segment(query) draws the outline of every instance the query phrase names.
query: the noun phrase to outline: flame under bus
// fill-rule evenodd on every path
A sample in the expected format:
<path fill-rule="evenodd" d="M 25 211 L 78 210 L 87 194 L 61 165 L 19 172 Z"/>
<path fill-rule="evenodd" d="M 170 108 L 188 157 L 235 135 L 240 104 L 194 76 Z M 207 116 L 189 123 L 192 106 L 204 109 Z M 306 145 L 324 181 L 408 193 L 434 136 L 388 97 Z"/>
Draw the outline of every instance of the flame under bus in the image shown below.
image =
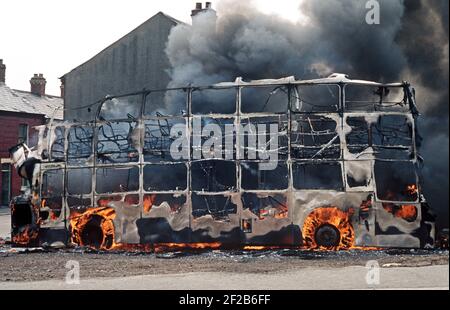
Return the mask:
<path fill-rule="evenodd" d="M 203 248 L 242 247 L 257 249 L 267 246 L 331 249 L 348 249 L 356 247 L 397 247 L 416 248 L 434 246 L 434 220 L 421 193 L 416 121 L 418 116 L 413 90 L 408 83 L 388 84 L 350 80 L 344 75 L 335 74 L 325 80 L 297 81 L 293 79 L 224 83 L 208 87 L 194 87 L 140 92 L 124 96 L 108 97 L 99 102 L 96 120 L 89 123 L 53 122 L 42 128 L 31 180 L 33 185 L 31 193 L 14 199 L 12 203 L 12 240 L 17 245 L 81 245 L 104 249 L 145 248 L 154 246 Z M 278 128 L 277 164 L 275 170 L 260 170 L 258 165 L 267 158 L 248 159 L 249 132 L 236 129 L 231 140 L 235 146 L 230 153 L 214 159 L 194 159 L 193 154 L 210 136 L 197 137 L 193 125 L 196 120 L 203 126 L 212 122 L 222 128 L 227 124 L 241 125 L 276 124 Z M 188 133 L 185 146 L 190 157 L 182 160 L 173 158 L 169 148 L 179 136 L 170 131 L 176 125 L 185 127 Z M 219 140 L 225 143 L 225 133 Z"/>

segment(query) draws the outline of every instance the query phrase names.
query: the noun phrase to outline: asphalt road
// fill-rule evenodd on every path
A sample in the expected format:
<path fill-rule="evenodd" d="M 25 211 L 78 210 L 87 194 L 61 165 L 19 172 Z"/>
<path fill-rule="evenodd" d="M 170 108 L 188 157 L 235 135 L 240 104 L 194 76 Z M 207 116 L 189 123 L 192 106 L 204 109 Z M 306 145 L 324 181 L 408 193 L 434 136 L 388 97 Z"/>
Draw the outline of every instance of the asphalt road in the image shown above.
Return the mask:
<path fill-rule="evenodd" d="M 224 290 L 304 290 L 308 289 L 317 290 L 337 289 L 342 290 L 365 289 L 413 289 L 420 290 L 424 289 L 443 290 L 449 290 L 449 270 L 448 265 L 416 268 L 382 268 L 380 274 L 378 285 L 368 285 L 366 281 L 368 270 L 363 267 L 350 267 L 335 269 L 317 268 L 308 268 L 277 273 L 263 274 L 230 273 L 214 272 L 160 275 L 151 275 L 108 279 L 106 278 L 80 280 L 80 284 L 66 284 L 64 280 L 56 280 L 36 282 L 0 282 L 0 289 L 14 290 L 33 289 L 48 289 L 53 290 L 60 289 L 79 290 L 83 289 L 132 290 L 213 290 L 217 289 Z"/>
<path fill-rule="evenodd" d="M 286 258 L 277 258 L 241 259 L 239 264 L 233 259 L 225 259 L 227 268 L 214 268 L 202 271 L 202 266 L 206 266 L 200 258 L 191 258 L 187 261 L 173 261 L 173 264 L 188 264 L 194 266 L 183 273 L 183 268 L 176 270 L 173 266 L 166 270 L 151 268 L 155 262 L 163 266 L 170 266 L 169 261 L 163 261 L 153 258 L 137 258 L 143 261 L 142 266 L 138 264 L 136 268 L 142 268 L 142 275 L 127 275 L 126 270 L 131 258 L 113 257 L 124 271 L 123 276 L 115 276 L 110 279 L 107 275 L 99 278 L 95 275 L 80 279 L 80 284 L 66 284 L 64 264 L 60 273 L 51 276 L 52 270 L 47 266 L 39 267 L 36 256 L 46 258 L 53 255 L 55 263 L 58 255 L 49 253 L 45 254 L 34 254 L 5 254 L 0 259 L 0 273 L 5 274 L 6 270 L 1 271 L 2 265 L 10 263 L 19 270 L 17 274 L 19 277 L 12 281 L 7 278 L 7 273 L 0 285 L 0 290 L 44 289 L 67 289 L 71 290 L 88 289 L 115 289 L 152 290 L 156 289 L 179 290 L 191 289 L 212 290 L 216 289 L 229 290 L 291 290 L 316 289 L 449 289 L 449 269 L 448 260 L 439 259 L 439 263 L 427 263 L 427 256 L 420 258 L 420 264 L 416 267 L 398 267 L 411 258 L 399 258 L 402 264 L 390 264 L 382 265 L 378 273 L 369 272 L 367 268 L 356 263 L 344 266 L 327 267 L 327 262 L 317 265 L 312 261 L 301 267 L 294 264 L 288 270 L 278 269 L 273 264 L 286 264 L 300 261 L 292 257 L 289 262 Z M 4 239 L 10 235 L 10 218 L 8 210 L 0 209 L 0 237 Z M 78 259 L 82 258 L 92 264 L 106 268 L 108 257 L 85 254 L 79 254 Z M 28 272 L 36 272 L 34 268 L 45 275 L 38 280 L 25 281 L 25 277 L 19 276 Z M 367 279 L 369 273 L 371 280 L 379 278 L 378 284 L 373 282 L 368 284 Z M 219 259 L 211 258 L 210 262 L 218 264 Z M 266 270 L 264 266 L 265 262 L 270 265 Z M 149 272 L 144 268 L 150 268 L 155 272 Z M 46 277 L 44 268 L 50 275 Z"/>

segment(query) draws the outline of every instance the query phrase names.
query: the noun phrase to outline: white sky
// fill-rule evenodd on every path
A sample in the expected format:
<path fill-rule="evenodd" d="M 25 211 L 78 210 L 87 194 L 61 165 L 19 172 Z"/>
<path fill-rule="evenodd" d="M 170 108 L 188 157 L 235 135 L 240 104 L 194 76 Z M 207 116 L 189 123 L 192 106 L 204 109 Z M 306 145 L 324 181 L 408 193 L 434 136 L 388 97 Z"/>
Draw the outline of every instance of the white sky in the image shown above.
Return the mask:
<path fill-rule="evenodd" d="M 182 21 L 190 23 L 190 14 L 196 3 L 206 1 L 186 0 L 70 0 L 0 0 L 0 57 L 7 66 L 6 77 L 6 84 L 14 89 L 29 90 L 29 80 L 33 73 L 43 73 L 47 80 L 47 94 L 60 95 L 58 78 L 89 59 L 109 45 L 117 40 L 160 11 Z M 276 14 L 293 21 L 298 20 L 301 16 L 298 8 L 302 0 L 252 0 L 263 13 Z M 211 0 L 214 9 L 218 0 Z"/>

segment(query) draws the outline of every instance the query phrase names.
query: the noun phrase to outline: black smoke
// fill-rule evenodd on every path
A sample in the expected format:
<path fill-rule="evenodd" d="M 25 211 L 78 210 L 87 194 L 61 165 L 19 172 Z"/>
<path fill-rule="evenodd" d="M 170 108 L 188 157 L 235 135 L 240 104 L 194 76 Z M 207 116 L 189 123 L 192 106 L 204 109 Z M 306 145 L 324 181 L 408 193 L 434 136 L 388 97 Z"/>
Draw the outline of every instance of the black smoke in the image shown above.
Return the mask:
<path fill-rule="evenodd" d="M 353 78 L 374 80 L 385 82 L 408 80 L 416 87 L 418 103 L 423 116 L 419 126 L 424 139 L 421 152 L 426 162 L 423 170 L 425 194 L 431 205 L 438 212 L 440 226 L 448 227 L 448 164 L 449 160 L 448 109 L 448 56 L 448 0 L 378 0 L 381 11 L 380 25 L 369 25 L 366 21 L 366 0 L 306 0 L 299 3 L 299 8 L 307 20 L 293 23 L 278 17 L 262 14 L 248 1 L 222 0 L 217 6 L 218 16 L 217 22 L 212 13 L 198 15 L 193 26 L 179 25 L 172 30 L 167 46 L 167 54 L 172 65 L 170 87 L 183 86 L 191 83 L 195 85 L 208 85 L 216 82 L 231 81 L 240 76 L 247 80 L 285 77 L 293 75 L 298 79 L 307 79 L 327 76 L 334 71 L 348 74 Z"/>

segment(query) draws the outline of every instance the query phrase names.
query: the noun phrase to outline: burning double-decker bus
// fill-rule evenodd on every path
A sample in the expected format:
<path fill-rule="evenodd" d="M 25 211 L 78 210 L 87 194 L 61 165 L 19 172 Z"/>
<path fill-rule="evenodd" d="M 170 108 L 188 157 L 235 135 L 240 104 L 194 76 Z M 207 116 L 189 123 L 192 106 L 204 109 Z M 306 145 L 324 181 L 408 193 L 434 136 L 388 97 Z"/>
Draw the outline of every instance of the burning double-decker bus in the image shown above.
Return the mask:
<path fill-rule="evenodd" d="M 92 106 L 97 112 L 93 122 L 52 122 L 39 128 L 39 144 L 32 149 L 20 144 L 10 151 L 21 176 L 30 181 L 30 191 L 12 201 L 12 242 L 19 246 L 85 246 L 104 250 L 164 247 L 171 248 L 233 248 L 296 247 L 332 250 L 359 248 L 417 248 L 432 247 L 434 243 L 434 218 L 421 192 L 420 179 L 421 160 L 418 150 L 420 139 L 416 125 L 418 115 L 413 88 L 407 83 L 384 84 L 350 79 L 343 74 L 333 74 L 329 78 L 303 81 L 292 78 L 246 82 L 239 78 L 234 82 L 217 84 L 206 87 L 189 87 L 158 90 L 148 90 L 120 96 L 109 96 Z"/>

